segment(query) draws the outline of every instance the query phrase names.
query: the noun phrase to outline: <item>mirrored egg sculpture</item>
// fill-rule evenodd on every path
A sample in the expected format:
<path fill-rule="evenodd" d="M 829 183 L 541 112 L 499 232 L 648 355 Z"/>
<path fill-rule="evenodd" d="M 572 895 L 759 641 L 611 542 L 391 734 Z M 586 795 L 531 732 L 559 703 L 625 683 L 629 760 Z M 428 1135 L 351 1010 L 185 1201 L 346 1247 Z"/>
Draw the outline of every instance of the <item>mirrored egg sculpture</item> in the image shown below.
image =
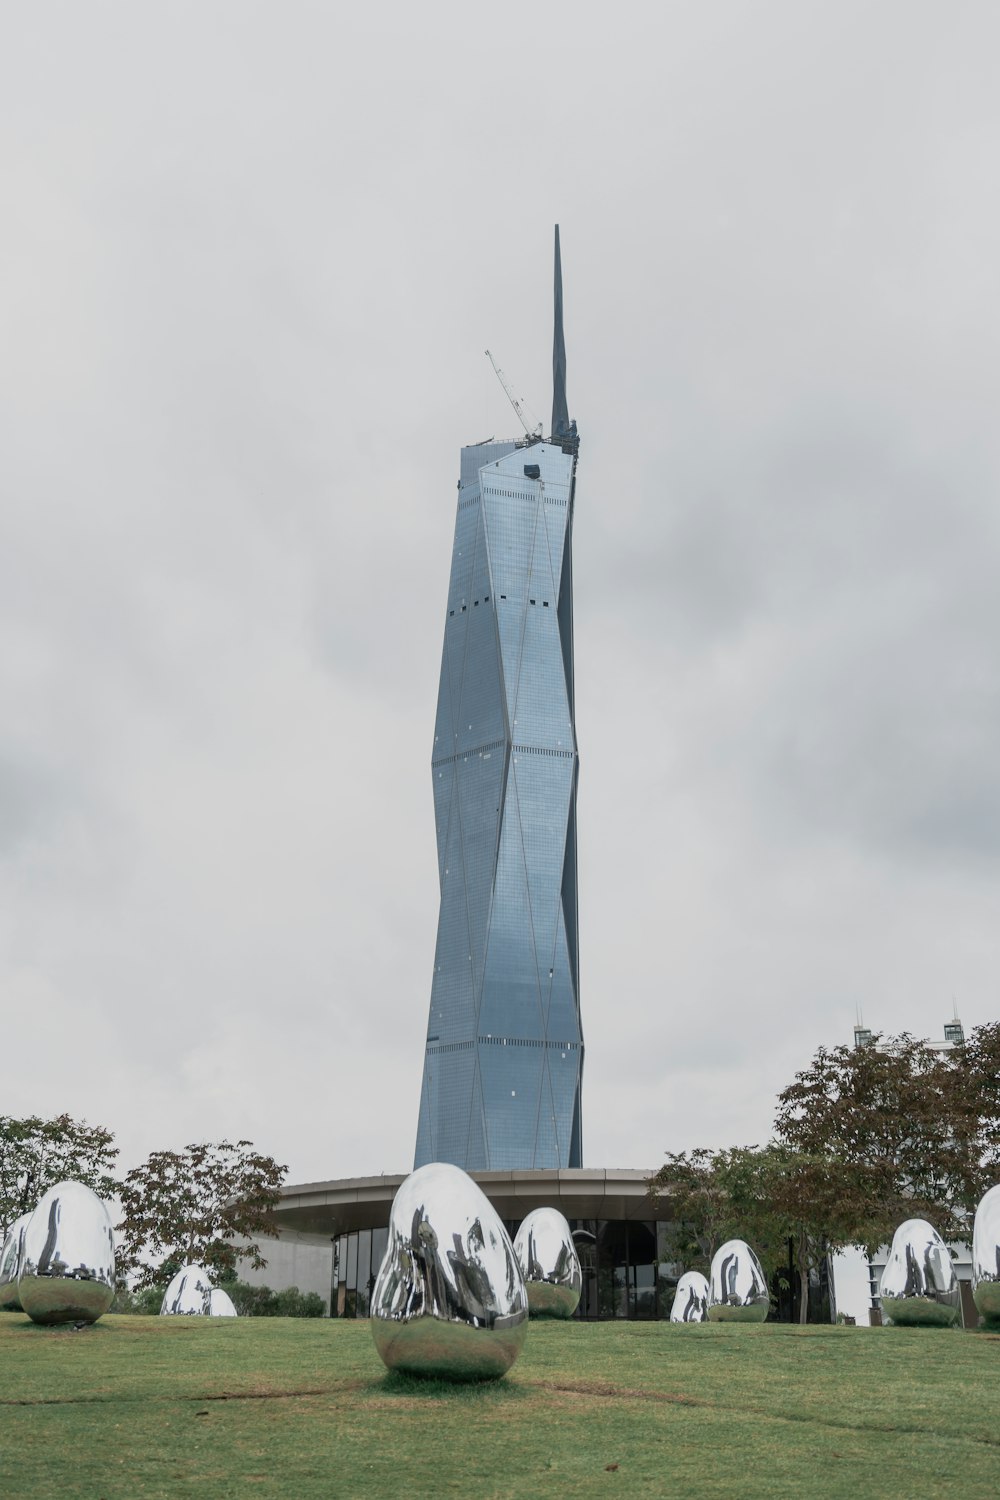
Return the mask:
<path fill-rule="evenodd" d="M 185 1264 L 172 1278 L 165 1291 L 159 1315 L 210 1316 L 212 1284 L 204 1268 L 196 1264 Z"/>
<path fill-rule="evenodd" d="M 514 1250 L 524 1278 L 530 1315 L 570 1318 L 579 1304 L 582 1288 L 582 1272 L 569 1225 L 562 1213 L 549 1206 L 531 1211 L 522 1222 L 514 1239 Z"/>
<path fill-rule="evenodd" d="M 880 1292 L 883 1315 L 897 1325 L 949 1326 L 961 1321 L 961 1297 L 950 1253 L 939 1233 L 924 1219 L 910 1219 L 901 1224 L 894 1235 L 888 1259 L 881 1278 Z"/>
<path fill-rule="evenodd" d="M 11 1225 L 0 1249 L 0 1311 L 22 1311 L 18 1295 L 17 1283 L 24 1232 L 31 1217 L 30 1213 L 21 1216 Z"/>
<path fill-rule="evenodd" d="M 990 1323 L 1000 1321 L 1000 1184 L 988 1190 L 979 1203 L 974 1220 L 972 1259 L 972 1286 L 974 1302 L 981 1316 Z"/>
<path fill-rule="evenodd" d="M 764 1322 L 769 1310 L 769 1294 L 766 1278 L 757 1256 L 747 1243 L 739 1239 L 733 1239 L 723 1244 L 716 1252 L 711 1263 L 707 1317 L 710 1321 Z"/>
<path fill-rule="evenodd" d="M 670 1315 L 670 1322 L 699 1322 L 706 1321 L 710 1288 L 708 1280 L 702 1273 L 695 1271 L 684 1272 L 678 1281 Z"/>
<path fill-rule="evenodd" d="M 166 1288 L 160 1310 L 161 1316 L 237 1316 L 236 1310 L 228 1294 L 224 1290 L 214 1287 L 204 1266 L 192 1263 L 184 1266 L 176 1273 Z"/>
<path fill-rule="evenodd" d="M 105 1204 L 88 1186 L 67 1180 L 55 1185 L 42 1196 L 24 1231 L 18 1280 L 18 1295 L 23 1310 L 37 1323 L 94 1322 L 109 1308 L 115 1292 L 115 1256 L 112 1226 Z"/>
<path fill-rule="evenodd" d="M 528 1328 L 528 1303 L 523 1277 L 511 1242 L 497 1213 L 476 1184 L 459 1167 L 431 1162 L 412 1173 L 398 1190 L 391 1209 L 387 1249 L 373 1289 L 371 1304 L 372 1331 L 378 1353 L 388 1368 L 415 1374 L 455 1380 L 499 1378 L 515 1363 Z"/>

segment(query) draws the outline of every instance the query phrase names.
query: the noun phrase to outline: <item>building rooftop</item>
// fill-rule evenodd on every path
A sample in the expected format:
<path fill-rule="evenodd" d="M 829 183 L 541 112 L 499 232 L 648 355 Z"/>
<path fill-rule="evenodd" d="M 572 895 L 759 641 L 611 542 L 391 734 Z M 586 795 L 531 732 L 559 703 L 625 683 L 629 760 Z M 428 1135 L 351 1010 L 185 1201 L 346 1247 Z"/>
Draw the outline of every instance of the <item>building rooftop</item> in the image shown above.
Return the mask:
<path fill-rule="evenodd" d="M 522 1220 L 534 1207 L 555 1206 L 569 1219 L 651 1220 L 667 1217 L 667 1204 L 658 1204 L 650 1197 L 648 1184 L 653 1170 L 581 1168 L 476 1172 L 469 1174 L 485 1193 L 504 1220 Z M 275 1217 L 280 1227 L 304 1233 L 334 1236 L 357 1229 L 387 1225 L 393 1197 L 408 1174 L 399 1173 L 284 1186 Z"/>
<path fill-rule="evenodd" d="M 946 1052 L 964 1043 L 965 1039 L 964 1028 L 957 1016 L 944 1024 L 942 1040 L 925 1039 L 923 1045 L 928 1051 Z M 893 1050 L 889 1042 L 885 1041 L 874 1042 L 875 1033 L 859 1021 L 854 1030 L 854 1047 L 875 1045 L 877 1050 L 885 1052 Z"/>

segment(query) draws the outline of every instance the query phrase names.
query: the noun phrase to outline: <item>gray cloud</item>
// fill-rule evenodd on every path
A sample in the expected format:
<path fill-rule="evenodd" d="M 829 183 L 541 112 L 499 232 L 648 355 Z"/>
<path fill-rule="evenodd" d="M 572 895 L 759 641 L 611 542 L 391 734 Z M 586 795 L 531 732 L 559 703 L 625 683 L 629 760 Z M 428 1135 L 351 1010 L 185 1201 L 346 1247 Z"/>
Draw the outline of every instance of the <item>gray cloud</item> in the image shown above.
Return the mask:
<path fill-rule="evenodd" d="M 512 430 L 513 418 L 481 352 L 488 345 L 540 413 L 548 399 L 551 222 L 563 223 L 571 406 L 583 433 L 576 541 L 586 1153 L 592 1163 L 655 1165 L 663 1148 L 763 1139 L 778 1089 L 819 1044 L 847 1039 L 858 1003 L 873 1026 L 937 1032 L 955 997 L 968 1024 L 993 1018 L 998 836 L 997 370 L 1000 219 L 990 187 L 1000 128 L 993 69 L 1000 29 L 992 6 L 742 4 L 642 9 L 641 32 L 570 6 L 512 6 L 485 24 L 451 3 L 350 17 L 302 0 L 292 5 L 35 5 L 9 25 L 4 47 L 0 402 L 7 417 L 0 530 L 0 682 L 6 727 L 0 749 L 0 990 L 12 1019 L 4 1078 L 5 1110 L 76 1111 L 116 1127 L 126 1156 L 221 1133 L 247 1133 L 305 1178 L 406 1166 L 412 1149 L 437 906 L 429 762 L 460 443 Z M 23 1067 L 45 1031 L 45 1069 Z"/>

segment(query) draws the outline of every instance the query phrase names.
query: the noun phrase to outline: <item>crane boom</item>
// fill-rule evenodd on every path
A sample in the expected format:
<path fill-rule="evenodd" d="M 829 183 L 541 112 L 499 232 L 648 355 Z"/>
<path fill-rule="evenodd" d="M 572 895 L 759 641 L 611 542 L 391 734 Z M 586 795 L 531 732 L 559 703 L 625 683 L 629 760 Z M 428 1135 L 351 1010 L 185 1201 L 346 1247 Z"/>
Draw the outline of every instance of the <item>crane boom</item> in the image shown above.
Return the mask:
<path fill-rule="evenodd" d="M 542 424 L 533 421 L 523 402 L 516 397 L 511 386 L 489 350 L 484 351 L 491 364 L 498 379 L 502 386 L 526 433 L 530 437 L 540 437 L 542 433 Z"/>

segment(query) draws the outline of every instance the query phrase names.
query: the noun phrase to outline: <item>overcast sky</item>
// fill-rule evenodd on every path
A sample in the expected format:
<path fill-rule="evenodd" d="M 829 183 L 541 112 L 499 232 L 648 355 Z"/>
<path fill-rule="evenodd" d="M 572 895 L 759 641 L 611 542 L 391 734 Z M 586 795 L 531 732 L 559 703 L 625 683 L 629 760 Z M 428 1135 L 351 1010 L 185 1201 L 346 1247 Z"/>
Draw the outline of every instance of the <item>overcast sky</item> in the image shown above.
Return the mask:
<path fill-rule="evenodd" d="M 71 1112 L 114 1129 L 127 1167 L 153 1149 L 241 1134 L 289 1164 L 291 1181 L 407 1169 L 412 1161 L 437 914 L 430 758 L 461 445 L 517 428 L 483 352 L 489 345 L 531 407 L 547 420 L 550 398 L 552 223 L 562 225 L 570 408 L 582 432 L 575 535 L 585 1165 L 656 1167 L 665 1150 L 766 1140 L 776 1093 L 822 1044 L 850 1041 L 858 1005 L 872 1028 L 939 1036 L 955 1002 L 967 1027 L 997 1018 L 1000 873 L 1000 206 L 1000 13 L 991 0 L 574 4 L 96 3 L 5 5 L 0 104 L 0 1114 Z"/>

